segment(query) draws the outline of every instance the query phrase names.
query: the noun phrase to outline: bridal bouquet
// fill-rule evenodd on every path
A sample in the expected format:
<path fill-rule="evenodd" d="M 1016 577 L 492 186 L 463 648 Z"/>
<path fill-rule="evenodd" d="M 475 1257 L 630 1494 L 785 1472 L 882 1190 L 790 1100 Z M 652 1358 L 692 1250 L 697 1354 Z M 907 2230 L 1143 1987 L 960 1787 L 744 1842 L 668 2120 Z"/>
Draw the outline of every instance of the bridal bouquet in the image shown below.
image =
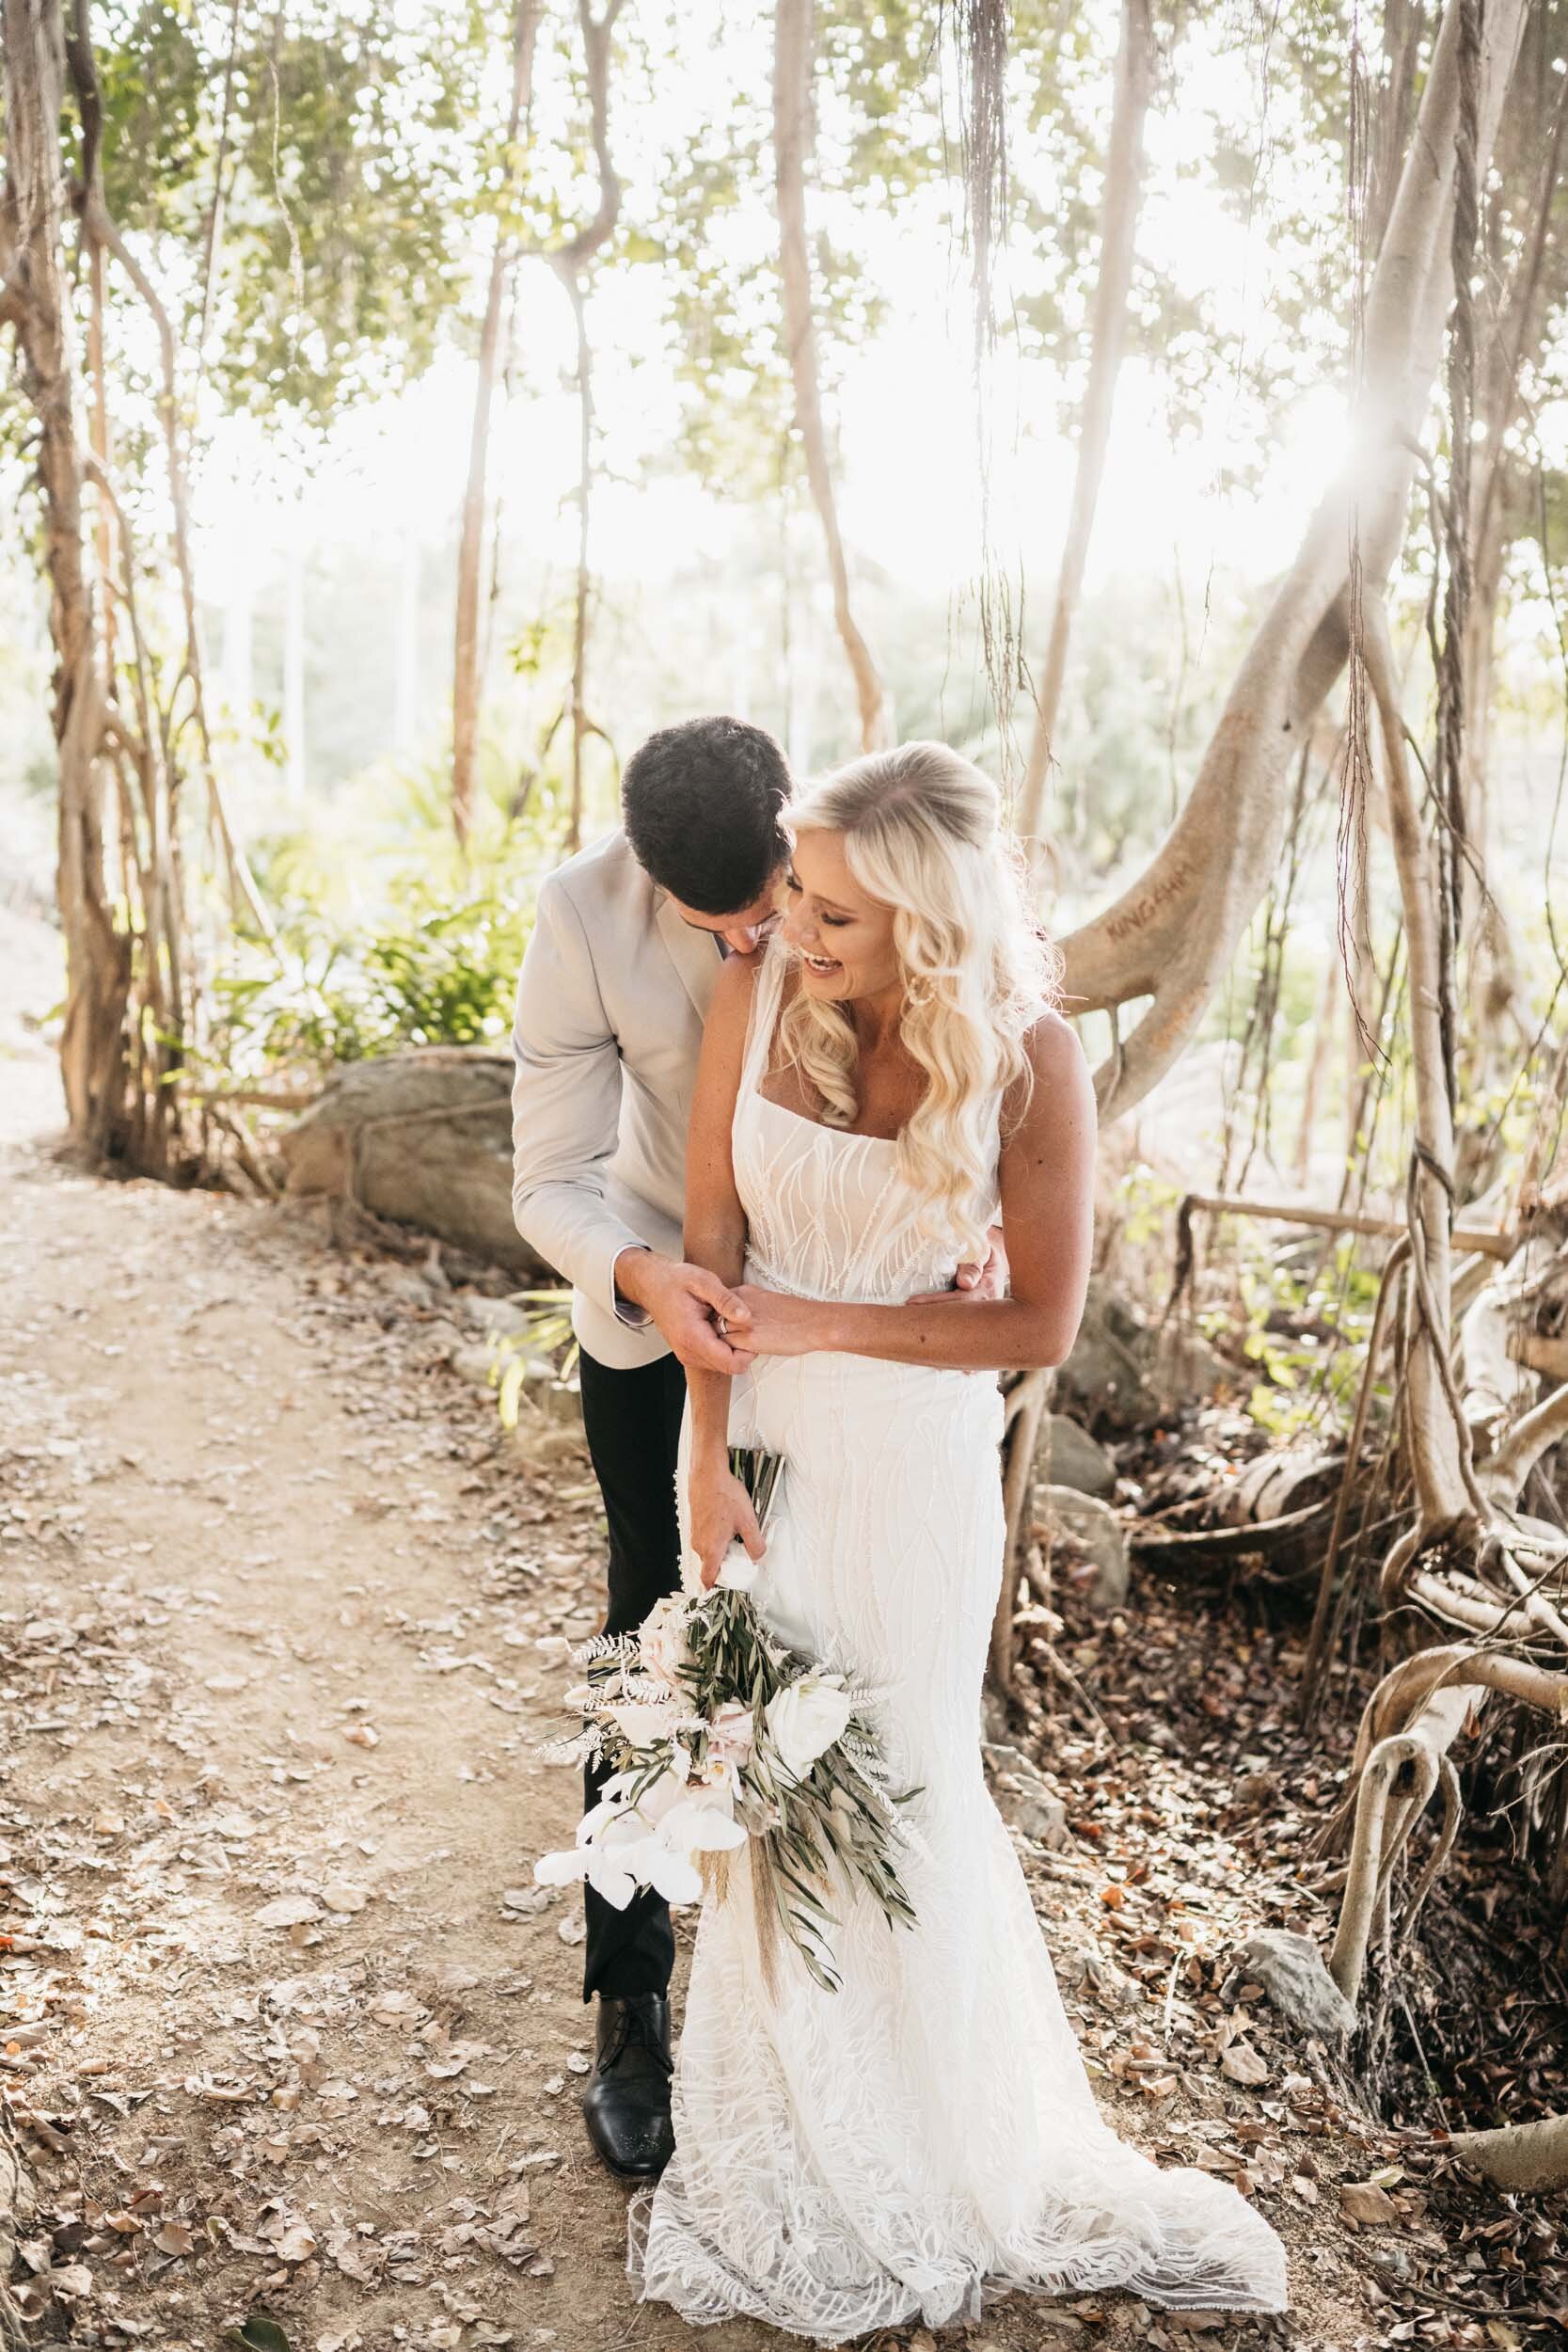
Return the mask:
<path fill-rule="evenodd" d="M 769 1976 L 778 1934 L 787 1936 L 823 1989 L 838 1989 L 830 1958 L 828 1881 L 832 1863 L 870 1891 L 891 1923 L 915 1916 L 895 1870 L 896 1808 L 917 1791 L 894 1793 L 869 1713 L 873 1693 L 776 1643 L 748 1594 L 755 1565 L 736 1543 L 712 1590 L 673 1594 L 659 1601 L 635 1634 L 595 1637 L 574 1653 L 588 1679 L 568 1695 L 588 1720 L 579 1735 L 546 1743 L 538 1753 L 559 1761 L 607 1760 L 612 1768 L 598 1803 L 580 1823 L 574 1849 L 544 1854 L 534 1865 L 535 1881 L 551 1885 L 584 1879 L 619 1909 L 641 1887 L 653 1887 L 673 1905 L 728 1895 L 728 1856 L 748 1843 L 762 1958 Z M 762 1522 L 778 1476 L 778 1457 L 734 1448 L 730 1459 Z"/>

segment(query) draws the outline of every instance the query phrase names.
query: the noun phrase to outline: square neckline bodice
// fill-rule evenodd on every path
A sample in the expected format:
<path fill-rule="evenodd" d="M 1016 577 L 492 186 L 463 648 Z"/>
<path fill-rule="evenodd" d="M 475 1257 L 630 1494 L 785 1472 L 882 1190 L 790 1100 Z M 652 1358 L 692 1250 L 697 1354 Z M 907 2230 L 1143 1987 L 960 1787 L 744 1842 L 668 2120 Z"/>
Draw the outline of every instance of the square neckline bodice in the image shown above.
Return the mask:
<path fill-rule="evenodd" d="M 743 1064 L 743 1083 L 758 1101 L 790 1120 L 821 1134 L 851 1142 L 868 1143 L 896 1149 L 909 1124 L 891 1136 L 835 1127 L 767 1095 L 764 1089 L 783 1003 L 789 951 L 776 935 L 768 941 L 753 982 L 753 996 Z"/>

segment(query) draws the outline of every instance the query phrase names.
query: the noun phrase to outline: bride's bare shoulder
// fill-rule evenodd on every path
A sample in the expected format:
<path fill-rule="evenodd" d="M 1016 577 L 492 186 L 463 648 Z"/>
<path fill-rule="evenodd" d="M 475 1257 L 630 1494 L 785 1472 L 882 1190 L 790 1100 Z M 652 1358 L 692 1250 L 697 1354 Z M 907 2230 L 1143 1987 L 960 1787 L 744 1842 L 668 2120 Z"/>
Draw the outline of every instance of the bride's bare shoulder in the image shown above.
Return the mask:
<path fill-rule="evenodd" d="M 1067 1128 L 1076 1128 L 1086 1122 L 1092 1133 L 1095 1118 L 1095 1097 L 1092 1074 L 1079 1037 L 1071 1023 L 1054 1007 L 1043 1007 L 1020 1041 L 1029 1067 L 1009 1088 L 1003 1131 L 1020 1143 L 1042 1144 Z"/>
<path fill-rule="evenodd" d="M 1074 1025 L 1053 1006 L 1044 1006 L 1024 1034 L 1022 1045 L 1037 1079 L 1067 1079 L 1076 1072 L 1087 1073 L 1087 1060 Z"/>

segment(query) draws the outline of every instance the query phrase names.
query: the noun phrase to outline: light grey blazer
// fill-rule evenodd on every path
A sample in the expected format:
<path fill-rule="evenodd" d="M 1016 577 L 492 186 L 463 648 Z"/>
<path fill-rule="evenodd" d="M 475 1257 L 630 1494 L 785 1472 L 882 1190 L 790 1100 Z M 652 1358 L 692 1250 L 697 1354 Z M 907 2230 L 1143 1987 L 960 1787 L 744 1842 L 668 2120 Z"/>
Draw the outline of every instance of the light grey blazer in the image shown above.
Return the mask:
<path fill-rule="evenodd" d="M 623 1249 L 641 1244 L 680 1257 L 687 1131 L 704 1023 L 721 959 L 717 938 L 687 924 L 637 862 L 619 830 L 568 861 L 545 881 L 518 985 L 514 1033 L 514 1218 L 523 1239 L 574 1285 L 573 1327 L 594 1358 L 617 1369 L 647 1364 L 670 1351 L 643 1311 L 615 1301 L 614 1266 Z"/>

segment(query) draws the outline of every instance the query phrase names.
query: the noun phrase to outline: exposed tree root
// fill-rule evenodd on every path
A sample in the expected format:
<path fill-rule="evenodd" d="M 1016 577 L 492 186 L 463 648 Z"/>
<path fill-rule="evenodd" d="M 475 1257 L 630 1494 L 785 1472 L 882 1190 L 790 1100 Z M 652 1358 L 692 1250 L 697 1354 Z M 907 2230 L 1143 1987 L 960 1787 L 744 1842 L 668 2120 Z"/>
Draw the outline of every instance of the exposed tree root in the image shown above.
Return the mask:
<path fill-rule="evenodd" d="M 1521 2124 L 1451 2135 L 1450 2145 L 1454 2155 L 1481 2173 L 1500 2188 L 1533 2194 L 1568 2187 L 1568 2116 L 1559 2115 Z"/>

